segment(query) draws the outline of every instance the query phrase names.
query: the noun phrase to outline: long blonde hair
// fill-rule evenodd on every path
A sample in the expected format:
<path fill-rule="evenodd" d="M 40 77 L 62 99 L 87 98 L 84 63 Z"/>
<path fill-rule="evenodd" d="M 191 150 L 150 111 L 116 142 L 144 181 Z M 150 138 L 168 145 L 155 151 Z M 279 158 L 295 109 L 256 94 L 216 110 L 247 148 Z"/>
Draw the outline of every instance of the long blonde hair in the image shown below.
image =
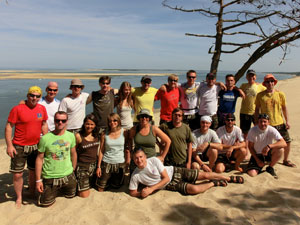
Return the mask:
<path fill-rule="evenodd" d="M 123 91 L 124 93 L 124 89 L 129 87 L 131 91 L 131 84 L 129 82 L 125 81 L 121 84 L 118 94 L 118 97 L 117 102 L 120 109 L 122 108 L 122 104 L 125 99 L 126 101 L 126 96 L 125 98 Z M 128 101 L 129 106 L 133 107 L 133 102 L 132 93 L 130 92 L 127 98 L 127 103 Z"/>
<path fill-rule="evenodd" d="M 117 125 L 118 130 L 121 129 L 121 120 L 118 114 L 116 113 L 112 113 L 107 117 L 108 129 L 109 133 L 111 130 L 110 124 L 109 121 L 112 120 L 117 120 L 118 122 L 118 127 Z"/>

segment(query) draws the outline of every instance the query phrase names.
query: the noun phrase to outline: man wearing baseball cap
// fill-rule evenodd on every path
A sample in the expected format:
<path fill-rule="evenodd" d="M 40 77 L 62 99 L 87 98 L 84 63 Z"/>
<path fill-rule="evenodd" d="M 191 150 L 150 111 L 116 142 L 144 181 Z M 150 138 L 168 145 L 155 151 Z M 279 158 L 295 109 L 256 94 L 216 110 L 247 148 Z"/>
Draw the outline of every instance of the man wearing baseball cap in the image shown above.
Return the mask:
<path fill-rule="evenodd" d="M 134 107 L 135 111 L 134 118 L 134 123 L 137 124 L 138 122 L 137 118 L 137 114 L 142 110 L 140 109 L 148 109 L 150 112 L 151 116 L 153 116 L 154 99 L 158 89 L 151 87 L 152 80 L 150 76 L 146 75 L 144 76 L 143 76 L 141 80 L 141 85 L 143 86 L 139 87 L 133 88 L 132 93 L 132 95 L 134 99 Z"/>
<path fill-rule="evenodd" d="M 40 139 L 40 134 L 46 134 L 48 131 L 47 120 L 48 118 L 46 108 L 38 103 L 39 99 L 41 98 L 42 92 L 41 88 L 37 86 L 33 86 L 28 89 L 26 104 L 20 104 L 14 107 L 10 112 L 5 129 L 5 137 L 7 148 L 7 153 L 11 158 L 10 172 L 13 172 L 13 179 L 14 189 L 17 195 L 16 202 L 16 207 L 20 209 L 22 202 L 23 176 L 26 160 L 29 171 L 29 191 L 34 195 L 35 187 L 35 161 L 37 154 L 37 145 Z M 12 136 L 14 126 L 15 127 L 14 134 Z"/>
<path fill-rule="evenodd" d="M 218 156 L 218 151 L 221 151 L 223 148 L 221 142 L 216 133 L 214 130 L 210 129 L 211 123 L 212 125 L 212 120 L 210 116 L 205 115 L 201 117 L 200 122 L 200 129 L 196 129 L 193 133 L 194 137 L 194 142 L 192 147 L 193 149 L 193 157 L 194 161 L 192 164 L 192 168 L 200 170 L 200 167 L 203 171 L 210 172 L 211 172 L 213 168 L 215 165 L 216 160 Z M 209 161 L 209 166 L 203 163 L 206 161 Z"/>
<path fill-rule="evenodd" d="M 75 133 L 79 131 L 83 123 L 84 117 L 85 117 L 86 107 L 87 97 L 88 99 L 89 94 L 81 91 L 84 89 L 84 85 L 80 79 L 73 79 L 70 86 L 70 90 L 72 90 L 72 94 L 62 99 L 58 110 L 66 112 L 68 115 L 68 121 L 67 130 L 72 132 Z"/>
<path fill-rule="evenodd" d="M 261 92 L 257 95 L 256 102 L 255 117 L 258 118 L 258 113 L 263 113 L 268 115 L 270 119 L 269 124 L 278 130 L 281 135 L 284 139 L 287 145 L 284 149 L 284 154 L 283 165 L 290 167 L 296 167 L 296 165 L 289 160 L 288 161 L 288 157 L 290 152 L 290 147 L 291 139 L 289 135 L 288 130 L 290 127 L 287 109 L 286 102 L 285 94 L 282 92 L 274 88 L 278 81 L 273 74 L 267 74 L 264 78 L 263 84 L 266 88 L 266 91 Z"/>

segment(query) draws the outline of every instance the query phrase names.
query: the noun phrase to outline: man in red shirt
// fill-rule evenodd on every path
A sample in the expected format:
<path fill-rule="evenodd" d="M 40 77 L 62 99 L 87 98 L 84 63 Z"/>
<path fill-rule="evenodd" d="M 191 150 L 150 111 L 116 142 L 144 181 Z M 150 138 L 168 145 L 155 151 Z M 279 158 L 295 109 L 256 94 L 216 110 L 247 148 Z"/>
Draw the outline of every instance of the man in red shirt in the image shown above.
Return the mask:
<path fill-rule="evenodd" d="M 14 107 L 10 112 L 5 129 L 5 137 L 7 148 L 7 153 L 11 158 L 10 172 L 13 172 L 13 179 L 14 189 L 17 196 L 16 203 L 16 207 L 20 209 L 22 202 L 23 175 L 26 159 L 27 161 L 27 166 L 29 170 L 29 191 L 34 194 L 35 188 L 35 174 L 34 170 L 35 166 L 35 161 L 37 153 L 37 145 L 40 139 L 40 134 L 46 134 L 48 131 L 47 121 L 48 117 L 45 107 L 37 103 L 38 102 L 42 94 L 41 88 L 37 86 L 33 86 L 29 88 L 27 95 L 27 99 L 24 104 L 20 104 Z M 12 135 L 14 126 L 15 128 L 14 135 Z"/>
<path fill-rule="evenodd" d="M 177 86 L 178 79 L 178 75 L 172 74 L 168 77 L 168 85 L 164 85 L 166 86 L 166 90 L 159 89 L 155 96 L 155 100 L 159 100 L 161 101 L 160 120 L 160 124 L 172 121 L 172 111 L 176 108 L 178 107 L 179 100 L 180 96 L 179 94 L 179 90 Z"/>

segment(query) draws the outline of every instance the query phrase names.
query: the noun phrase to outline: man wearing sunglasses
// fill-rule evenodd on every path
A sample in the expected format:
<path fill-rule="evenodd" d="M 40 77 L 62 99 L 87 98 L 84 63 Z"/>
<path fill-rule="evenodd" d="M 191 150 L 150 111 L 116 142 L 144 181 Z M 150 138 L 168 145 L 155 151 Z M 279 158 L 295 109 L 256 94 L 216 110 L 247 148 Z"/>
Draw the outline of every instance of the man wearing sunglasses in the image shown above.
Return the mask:
<path fill-rule="evenodd" d="M 43 105 L 46 108 L 48 116 L 47 125 L 48 123 L 48 131 L 53 131 L 55 127 L 54 122 L 54 115 L 58 110 L 60 104 L 60 100 L 57 99 L 56 96 L 58 92 L 58 86 L 57 82 L 50 81 L 52 82 L 48 82 L 46 89 L 47 96 L 41 98 L 39 102 L 39 104 Z"/>
<path fill-rule="evenodd" d="M 147 109 L 150 111 L 150 115 L 153 117 L 154 116 L 153 112 L 154 106 L 154 99 L 158 89 L 151 87 L 152 80 L 150 76 L 147 75 L 142 77 L 141 82 L 142 87 L 137 87 L 132 89 L 132 94 L 134 101 L 134 108 L 135 112 L 134 117 L 134 123 L 135 125 L 139 123 L 138 119 L 137 121 L 137 116 L 139 112 L 143 109 Z"/>
<path fill-rule="evenodd" d="M 42 94 L 41 88 L 37 86 L 33 86 L 28 89 L 26 104 L 20 104 L 14 107 L 10 112 L 5 129 L 5 137 L 7 148 L 7 153 L 11 158 L 10 172 L 13 172 L 13 179 L 14 189 L 17 196 L 16 203 L 16 207 L 20 208 L 22 204 L 23 175 L 24 167 L 27 160 L 27 166 L 29 170 L 29 190 L 31 194 L 34 194 L 35 188 L 35 161 L 37 153 L 37 145 L 40 139 L 40 134 L 46 134 L 48 131 L 47 121 L 48 117 L 45 107 L 37 103 L 38 102 Z M 13 134 L 13 129 L 15 126 L 14 135 Z"/>
<path fill-rule="evenodd" d="M 225 125 L 218 128 L 216 132 L 221 141 L 223 148 L 222 150 L 218 152 L 218 157 L 216 162 L 216 166 L 215 170 L 217 173 L 221 173 L 225 171 L 227 165 L 234 161 L 235 161 L 235 170 L 240 171 L 238 172 L 243 172 L 242 168 L 240 167 L 240 163 L 244 160 L 247 154 L 246 145 L 242 133 L 241 129 L 235 125 L 235 117 L 233 113 L 228 113 L 225 117 Z"/>
<path fill-rule="evenodd" d="M 93 112 L 96 117 L 97 117 L 98 121 L 97 127 L 99 128 L 101 132 L 107 128 L 108 126 L 107 122 L 107 118 L 112 112 L 113 114 L 114 105 L 115 93 L 116 95 L 118 90 L 110 88 L 111 78 L 108 76 L 102 76 L 99 78 L 99 82 L 100 90 L 96 91 L 93 91 L 89 96 L 87 100 L 87 104 L 88 104 L 93 101 Z"/>
<path fill-rule="evenodd" d="M 288 159 L 289 154 L 290 150 L 291 139 L 289 135 L 288 130 L 290 127 L 288 114 L 285 95 L 284 93 L 274 88 L 278 81 L 272 74 L 267 74 L 264 78 L 263 84 L 267 89 L 261 92 L 257 95 L 256 102 L 255 115 L 256 119 L 259 113 L 263 113 L 267 114 L 270 118 L 270 125 L 276 128 L 284 139 L 287 145 L 284 149 L 283 165 L 290 167 L 295 167 L 297 166 Z"/>
<path fill-rule="evenodd" d="M 197 106 L 198 102 L 198 98 L 196 93 L 198 88 L 200 84 L 200 82 L 196 82 L 197 75 L 195 70 L 189 70 L 186 74 L 187 82 L 185 82 L 179 85 L 180 97 L 180 101 L 181 105 L 180 106 L 184 113 L 183 118 L 183 122 L 189 125 L 192 131 L 198 128 L 197 119 L 198 108 Z"/>
<path fill-rule="evenodd" d="M 67 130 L 72 132 L 75 133 L 79 131 L 83 123 L 84 117 L 85 119 L 86 108 L 86 104 L 89 94 L 81 91 L 84 89 L 84 85 L 80 79 L 74 79 L 71 81 L 70 90 L 72 91 L 71 95 L 66 96 L 68 97 L 63 98 L 61 102 L 58 110 L 66 112 L 68 115 L 68 121 Z"/>
<path fill-rule="evenodd" d="M 73 171 L 75 170 L 77 162 L 76 143 L 75 137 L 73 133 L 66 131 L 68 119 L 67 113 L 63 111 L 59 111 L 55 113 L 54 119 L 55 127 L 54 131 L 48 133 L 41 138 L 39 145 L 38 155 L 36 161 L 36 188 L 40 194 L 38 200 L 38 206 L 49 206 L 54 203 L 58 191 L 62 192 L 66 198 L 73 198 L 76 194 L 76 179 Z"/>
<path fill-rule="evenodd" d="M 269 162 L 269 166 L 266 169 L 267 172 L 270 173 L 273 177 L 277 179 L 278 177 L 273 167 L 274 167 L 281 157 L 283 152 L 283 148 L 286 147 L 286 143 L 283 138 L 277 130 L 273 127 L 269 125 L 270 117 L 266 114 L 260 114 L 258 117 L 258 125 L 251 128 L 249 132 L 247 137 L 248 143 L 248 147 L 251 153 L 251 157 L 247 167 L 247 171 L 248 175 L 253 176 L 251 177 L 258 175 L 262 170 L 265 165 Z"/>

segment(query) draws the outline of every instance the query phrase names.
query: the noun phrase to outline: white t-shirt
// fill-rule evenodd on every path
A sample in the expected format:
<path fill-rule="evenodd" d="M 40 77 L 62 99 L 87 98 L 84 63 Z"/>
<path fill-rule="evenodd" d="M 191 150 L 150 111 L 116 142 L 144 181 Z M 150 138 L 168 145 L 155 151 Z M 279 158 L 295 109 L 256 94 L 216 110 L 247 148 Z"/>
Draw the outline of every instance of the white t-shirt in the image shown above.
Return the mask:
<path fill-rule="evenodd" d="M 218 102 L 218 94 L 221 89 L 219 85 L 213 85 L 212 87 L 208 87 L 206 82 L 201 82 L 197 92 L 197 95 L 199 99 L 200 103 L 199 108 L 199 112 L 198 110 L 199 115 L 207 115 L 211 116 L 216 114 L 217 110 Z"/>
<path fill-rule="evenodd" d="M 197 91 L 200 84 L 199 82 L 195 82 L 192 86 L 189 87 L 187 82 L 184 83 L 183 83 L 179 86 L 180 96 L 181 108 L 183 109 L 184 113 L 184 115 L 193 115 L 198 112 L 198 110 L 197 106 L 198 102 Z"/>
<path fill-rule="evenodd" d="M 214 130 L 210 129 L 207 130 L 209 131 L 205 134 L 202 134 L 200 130 L 201 129 L 196 129 L 196 130 L 192 132 L 194 137 L 194 140 L 192 148 L 196 148 L 200 145 L 206 142 L 218 143 L 222 143 L 221 142 L 218 136 Z"/>
<path fill-rule="evenodd" d="M 48 118 L 47 122 L 48 126 L 48 131 L 53 131 L 55 129 L 54 120 L 54 116 L 55 114 L 58 110 L 60 104 L 60 100 L 59 100 L 55 98 L 54 99 L 52 102 L 48 102 L 45 98 L 46 97 L 42 97 L 38 103 L 44 106 L 45 106 L 47 112 Z"/>
<path fill-rule="evenodd" d="M 86 101 L 89 95 L 88 93 L 82 92 L 77 98 L 69 97 L 64 97 L 61 102 L 58 110 L 67 112 L 68 116 L 68 122 L 67 129 L 77 129 L 82 127 L 83 121 L 85 117 L 86 109 Z"/>
<path fill-rule="evenodd" d="M 147 186 L 152 186 L 160 182 L 161 180 L 161 174 L 165 168 L 166 170 L 171 182 L 173 175 L 174 171 L 174 167 L 172 166 L 164 166 L 161 161 L 157 158 L 156 157 L 152 157 L 148 159 L 147 158 L 147 163 L 146 167 L 142 169 L 136 168 L 132 174 L 129 186 L 129 190 L 137 190 L 138 188 L 139 183 L 143 184 Z"/>
<path fill-rule="evenodd" d="M 225 126 L 221 126 L 223 127 L 218 128 L 216 132 L 221 141 L 222 144 L 233 146 L 234 145 L 236 141 L 243 142 L 244 140 L 241 129 L 239 127 L 235 126 L 233 126 L 233 128 L 232 132 L 228 133 Z M 223 153 L 227 151 L 222 151 L 219 153 Z"/>
<path fill-rule="evenodd" d="M 267 126 L 266 130 L 262 130 L 257 126 L 255 126 L 250 129 L 250 130 L 247 137 L 247 140 L 254 143 L 254 149 L 255 149 L 257 154 L 261 154 L 262 151 L 264 147 L 275 142 L 276 141 L 278 141 L 283 138 L 282 137 L 278 131 L 273 127 L 271 126 Z"/>

